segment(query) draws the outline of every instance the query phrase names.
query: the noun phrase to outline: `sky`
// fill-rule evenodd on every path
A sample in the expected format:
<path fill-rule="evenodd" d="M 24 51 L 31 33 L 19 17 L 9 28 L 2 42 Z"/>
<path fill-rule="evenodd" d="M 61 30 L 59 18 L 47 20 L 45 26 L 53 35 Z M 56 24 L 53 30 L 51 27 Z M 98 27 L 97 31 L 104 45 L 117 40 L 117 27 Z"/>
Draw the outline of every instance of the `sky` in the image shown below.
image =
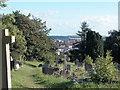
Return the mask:
<path fill-rule="evenodd" d="M 86 21 L 91 29 L 94 31 L 99 32 L 102 36 L 106 36 L 108 35 L 108 31 L 113 30 L 113 29 L 118 30 L 118 4 L 117 0 L 106 0 L 106 2 L 102 0 L 73 0 L 66 0 L 66 3 L 65 0 L 50 0 L 52 1 L 44 0 L 10 0 L 7 2 L 6 3 L 8 6 L 2 9 L 1 9 L 0 13 L 8 14 L 13 12 L 12 11 L 20 10 L 21 13 L 27 15 L 30 13 L 36 17 L 40 18 L 43 22 L 46 21 L 47 27 L 52 29 L 49 34 L 49 35 L 58 36 L 56 35 L 63 36 L 72 35 L 76 35 L 77 31 L 80 30 L 81 24 L 84 21 Z"/>

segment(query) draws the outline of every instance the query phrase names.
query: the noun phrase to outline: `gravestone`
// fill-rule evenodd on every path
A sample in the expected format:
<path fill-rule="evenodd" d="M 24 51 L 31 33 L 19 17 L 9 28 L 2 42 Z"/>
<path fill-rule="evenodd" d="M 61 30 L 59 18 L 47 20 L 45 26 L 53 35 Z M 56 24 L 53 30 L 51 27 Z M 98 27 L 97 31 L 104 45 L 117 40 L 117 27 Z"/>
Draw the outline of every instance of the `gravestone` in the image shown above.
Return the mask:
<path fill-rule="evenodd" d="M 67 76 L 70 75 L 70 71 L 68 70 L 66 70 L 66 74 Z"/>
<path fill-rule="evenodd" d="M 79 65 L 79 60 L 77 58 L 75 61 L 75 65 Z"/>
<path fill-rule="evenodd" d="M 42 71 L 44 74 L 48 74 L 48 72 L 49 64 L 44 64 L 42 67 Z"/>
<path fill-rule="evenodd" d="M 95 70 L 92 69 L 92 65 L 90 64 L 86 64 L 85 62 L 85 70 L 89 72 L 87 73 L 91 73 Z"/>
<path fill-rule="evenodd" d="M 42 66 L 42 71 L 45 75 L 46 74 L 52 75 L 54 71 L 54 67 L 53 69 L 49 64 L 49 60 L 48 62 L 45 62 L 47 63 Z"/>
<path fill-rule="evenodd" d="M 71 67 L 68 63 L 67 65 L 67 70 L 70 70 L 71 68 Z"/>
<path fill-rule="evenodd" d="M 64 70 L 68 69 L 67 68 L 67 60 L 66 62 L 67 55 L 64 55 L 64 59 L 63 57 L 64 63 Z"/>
<path fill-rule="evenodd" d="M 0 30 L 0 44 L 1 42 L 0 47 L 0 62 L 1 60 L 0 66 L 2 67 L 0 71 L 2 71 L 0 74 L 1 77 L 0 78 L 2 78 L 2 80 L 0 80 L 2 83 L 2 88 L 11 88 L 11 80 L 10 65 L 10 56 L 9 43 L 11 43 L 15 42 L 15 37 L 13 36 L 9 36 L 9 34 L 8 29 L 4 29 L 6 30 Z"/>

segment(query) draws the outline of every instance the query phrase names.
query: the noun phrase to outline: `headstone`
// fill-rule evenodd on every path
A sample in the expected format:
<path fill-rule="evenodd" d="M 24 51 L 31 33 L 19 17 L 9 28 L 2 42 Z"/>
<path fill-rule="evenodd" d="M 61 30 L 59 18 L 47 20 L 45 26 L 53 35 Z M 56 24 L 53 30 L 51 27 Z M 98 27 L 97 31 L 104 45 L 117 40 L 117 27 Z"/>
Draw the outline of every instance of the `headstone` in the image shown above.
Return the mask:
<path fill-rule="evenodd" d="M 86 64 L 85 62 L 85 70 L 89 72 L 87 73 L 91 73 L 95 70 L 92 69 L 92 65 L 90 64 Z"/>
<path fill-rule="evenodd" d="M 70 71 L 68 70 L 66 70 L 66 74 L 67 76 L 70 75 Z"/>
<path fill-rule="evenodd" d="M 14 61 L 10 61 L 11 70 L 15 69 L 14 68 Z"/>
<path fill-rule="evenodd" d="M 60 73 L 61 76 L 65 75 L 64 74 L 64 70 L 61 70 Z"/>
<path fill-rule="evenodd" d="M 34 58 L 31 58 L 30 61 L 34 61 Z"/>
<path fill-rule="evenodd" d="M 18 63 L 16 63 L 15 66 L 15 70 L 18 70 L 20 67 Z"/>
<path fill-rule="evenodd" d="M 44 64 L 42 67 L 42 71 L 44 74 L 48 74 L 48 72 L 49 64 Z"/>
<path fill-rule="evenodd" d="M 68 69 L 67 68 L 67 63 L 66 59 L 67 55 L 64 55 L 64 60 L 63 58 L 64 62 L 64 70 Z"/>
<path fill-rule="evenodd" d="M 52 75 L 54 71 L 54 67 L 53 69 L 49 64 L 49 62 L 48 62 L 42 66 L 42 71 L 45 75 L 46 74 Z"/>
<path fill-rule="evenodd" d="M 75 65 L 78 65 L 79 64 L 79 60 L 77 58 L 75 61 Z"/>
<path fill-rule="evenodd" d="M 2 73 L 0 73 L 1 74 L 3 75 L 1 75 L 0 76 L 2 76 L 2 80 L 1 79 L 0 81 L 2 81 L 2 89 L 3 88 L 11 88 L 11 80 L 10 65 L 10 56 L 9 43 L 11 43 L 15 42 L 15 37 L 13 36 L 9 36 L 9 34 L 8 29 L 4 29 L 6 30 L 0 30 L 0 42 L 1 40 L 0 48 L 1 46 L 0 50 L 1 48 L 0 53 L 0 62 L 1 60 L 0 66 L 2 67 L 0 71 L 2 71 Z"/>
<path fill-rule="evenodd" d="M 48 73 L 46 74 L 52 75 L 54 71 L 55 70 L 51 67 L 48 68 Z"/>
<path fill-rule="evenodd" d="M 67 64 L 67 70 L 70 70 L 71 68 L 69 64 Z"/>

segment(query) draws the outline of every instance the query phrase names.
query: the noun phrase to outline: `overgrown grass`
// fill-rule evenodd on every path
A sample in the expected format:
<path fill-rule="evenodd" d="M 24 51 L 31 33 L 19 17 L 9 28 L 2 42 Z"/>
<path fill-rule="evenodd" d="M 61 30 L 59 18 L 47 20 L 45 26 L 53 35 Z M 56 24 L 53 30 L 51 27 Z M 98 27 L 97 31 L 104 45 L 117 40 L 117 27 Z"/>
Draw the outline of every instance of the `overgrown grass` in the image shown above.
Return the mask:
<path fill-rule="evenodd" d="M 53 75 L 47 75 L 42 73 L 42 68 L 37 66 L 41 63 L 42 65 L 42 62 L 35 62 L 25 61 L 23 67 L 22 67 L 17 71 L 12 71 L 12 88 L 119 88 L 120 86 L 120 84 L 101 84 L 103 83 L 99 84 L 89 83 L 84 83 L 74 84 L 69 80 L 62 77 L 56 77 Z"/>

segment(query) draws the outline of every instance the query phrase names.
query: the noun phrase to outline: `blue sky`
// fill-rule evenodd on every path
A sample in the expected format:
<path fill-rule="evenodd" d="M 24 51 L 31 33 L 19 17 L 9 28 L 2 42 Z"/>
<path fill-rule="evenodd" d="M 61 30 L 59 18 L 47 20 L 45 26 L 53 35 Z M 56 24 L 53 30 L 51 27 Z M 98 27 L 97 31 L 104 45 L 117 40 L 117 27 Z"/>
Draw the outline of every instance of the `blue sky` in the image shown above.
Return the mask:
<path fill-rule="evenodd" d="M 8 7 L 2 9 L 0 12 L 3 13 L 7 14 L 8 13 L 12 13 L 12 11 L 19 10 L 24 14 L 27 15 L 30 13 L 33 15 L 42 19 L 42 21 L 46 21 L 47 22 L 47 26 L 48 28 L 52 28 L 52 30 L 49 35 L 63 35 L 61 36 L 70 35 L 75 35 L 80 28 L 81 23 L 84 21 L 88 22 L 89 25 L 92 30 L 93 30 L 100 33 L 102 35 L 108 35 L 108 32 L 109 30 L 118 29 L 118 2 L 117 2 L 113 0 L 108 0 L 105 2 L 98 2 L 94 0 L 91 0 L 91 2 L 88 2 L 88 0 L 84 0 L 87 2 L 80 1 L 82 2 L 76 0 L 73 2 L 69 2 L 73 0 L 71 0 L 66 2 L 49 2 L 46 0 L 45 1 L 47 2 L 44 2 L 36 0 L 33 1 L 31 0 L 25 2 L 22 0 L 11 0 L 7 2 Z"/>

